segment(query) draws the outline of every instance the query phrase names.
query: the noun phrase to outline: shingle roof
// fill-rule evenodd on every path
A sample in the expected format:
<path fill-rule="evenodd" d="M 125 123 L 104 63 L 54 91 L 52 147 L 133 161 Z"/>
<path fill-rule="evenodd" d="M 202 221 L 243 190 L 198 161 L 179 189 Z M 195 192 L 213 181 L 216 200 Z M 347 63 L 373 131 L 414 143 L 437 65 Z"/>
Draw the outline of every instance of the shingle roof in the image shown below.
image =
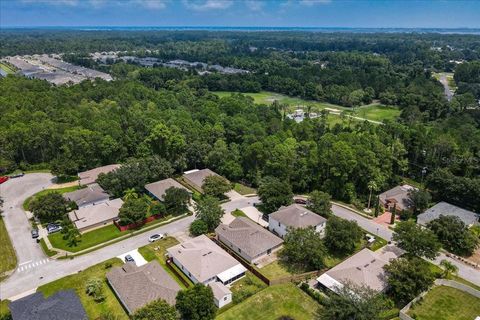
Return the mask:
<path fill-rule="evenodd" d="M 96 183 L 94 183 L 89 185 L 85 188 L 71 192 L 63 194 L 64 198 L 68 200 L 73 201 L 80 207 L 84 204 L 93 203 L 108 200 L 110 196 Z"/>
<path fill-rule="evenodd" d="M 218 174 L 209 169 L 201 169 L 203 170 L 198 170 L 194 171 L 194 170 L 184 173 L 183 177 L 189 181 L 193 186 L 200 190 L 201 190 L 204 180 L 206 177 L 214 175 L 219 176 Z"/>
<path fill-rule="evenodd" d="M 214 296 L 219 302 L 225 295 L 233 293 L 231 291 L 231 290 L 220 282 L 212 282 L 208 284 L 211 288 Z"/>
<path fill-rule="evenodd" d="M 167 249 L 168 255 L 176 259 L 188 270 L 199 282 L 203 282 L 241 264 L 220 247 L 207 237 L 202 235 L 182 243 Z"/>
<path fill-rule="evenodd" d="M 312 226 L 316 226 L 320 224 L 325 223 L 327 220 L 321 216 L 313 212 L 298 204 L 293 204 L 286 207 L 282 207 L 277 211 L 268 216 L 288 227 L 297 228 L 304 228 Z"/>
<path fill-rule="evenodd" d="M 106 276 L 110 284 L 124 305 L 130 313 L 134 313 L 138 309 L 152 301 L 162 299 L 174 306 L 177 293 L 181 288 L 160 265 L 157 261 L 152 261 L 142 266 L 138 267 L 133 263 L 127 263 L 120 267 L 113 268 Z"/>
<path fill-rule="evenodd" d="M 105 221 L 109 221 L 117 218 L 121 207 L 123 203 L 122 199 L 119 198 L 102 203 L 82 208 L 69 212 L 68 215 L 70 219 L 75 225 L 78 229 L 82 229 Z"/>
<path fill-rule="evenodd" d="M 186 188 L 175 180 L 171 178 L 170 178 L 152 183 L 145 185 L 145 189 L 155 196 L 158 199 L 163 201 L 165 194 L 166 190 L 172 187 L 183 189 L 189 191 L 187 192 L 192 192 Z"/>
<path fill-rule="evenodd" d="M 397 186 L 380 194 L 379 197 L 381 202 L 385 203 L 388 201 L 397 203 L 397 209 L 401 210 L 405 210 L 412 206 L 412 203 L 408 194 L 410 191 L 416 189 L 409 185 L 403 185 L 401 186 Z"/>
<path fill-rule="evenodd" d="M 479 218 L 479 215 L 473 212 L 456 206 L 445 202 L 441 202 L 428 209 L 417 217 L 417 222 L 422 225 L 425 225 L 434 220 L 440 217 L 440 215 L 451 216 L 455 216 L 457 217 L 468 226 L 472 225 L 478 222 Z"/>
<path fill-rule="evenodd" d="M 39 292 L 14 301 L 10 303 L 9 308 L 11 312 L 13 320 L 86 320 L 88 318 L 77 294 L 72 290 L 65 290 L 57 292 L 48 298 L 44 298 L 43 293 Z"/>
<path fill-rule="evenodd" d="M 249 256 L 253 258 L 254 257 L 278 246 L 283 243 L 283 240 L 249 219 L 245 217 L 236 217 L 229 225 L 221 224 L 215 229 L 215 233 L 229 241 L 235 246 L 239 248 Z"/>
<path fill-rule="evenodd" d="M 99 174 L 102 173 L 108 173 L 120 167 L 120 165 L 118 164 L 110 164 L 112 165 L 108 165 L 100 167 L 99 167 L 86 171 L 78 173 L 78 177 L 80 178 L 80 182 L 79 180 L 80 185 L 85 185 L 93 183 L 97 180 Z"/>
<path fill-rule="evenodd" d="M 365 285 L 376 291 L 382 291 L 387 287 L 385 272 L 383 268 L 392 259 L 396 258 L 398 256 L 392 252 L 387 252 L 384 254 L 379 254 L 370 250 L 365 248 L 328 271 L 325 274 L 337 281 L 343 285 L 349 282 L 358 285 Z"/>

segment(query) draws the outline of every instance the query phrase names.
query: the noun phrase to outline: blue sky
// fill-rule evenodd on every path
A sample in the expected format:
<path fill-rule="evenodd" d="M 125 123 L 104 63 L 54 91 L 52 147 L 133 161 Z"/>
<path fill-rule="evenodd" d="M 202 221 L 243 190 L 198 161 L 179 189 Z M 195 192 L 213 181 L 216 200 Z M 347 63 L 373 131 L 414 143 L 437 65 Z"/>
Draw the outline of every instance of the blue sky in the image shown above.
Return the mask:
<path fill-rule="evenodd" d="M 455 28 L 459 27 L 480 28 L 480 0 L 460 1 L 433 0 L 429 1 L 363 0 L 350 1 L 346 0 L 0 0 L 0 27 L 25 26 L 252 26 L 267 27 L 271 26 L 284 27 L 393 27 Z"/>

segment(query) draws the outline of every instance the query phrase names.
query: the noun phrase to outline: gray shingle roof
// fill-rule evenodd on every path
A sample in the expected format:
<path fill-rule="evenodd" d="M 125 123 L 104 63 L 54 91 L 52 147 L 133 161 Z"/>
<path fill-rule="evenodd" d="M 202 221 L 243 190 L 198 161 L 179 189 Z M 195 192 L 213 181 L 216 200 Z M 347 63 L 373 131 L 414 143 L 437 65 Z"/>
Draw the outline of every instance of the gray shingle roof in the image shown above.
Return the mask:
<path fill-rule="evenodd" d="M 471 211 L 463 209 L 454 205 L 450 204 L 446 202 L 441 202 L 428 209 L 417 217 L 417 224 L 425 225 L 434 220 L 440 217 L 440 215 L 451 216 L 456 216 L 468 226 L 470 226 L 478 222 L 479 216 L 475 213 Z"/>
<path fill-rule="evenodd" d="M 10 303 L 9 308 L 11 312 L 13 320 L 84 320 L 88 319 L 85 311 L 76 293 L 72 290 L 66 290 L 62 291 L 59 291 L 47 298 L 44 298 L 43 293 L 39 292 L 14 301 Z"/>
<path fill-rule="evenodd" d="M 110 164 L 112 165 L 108 165 L 100 167 L 99 167 L 86 171 L 78 173 L 79 181 L 80 185 L 87 185 L 93 183 L 97 180 L 99 174 L 102 173 L 108 173 L 120 167 L 122 165 L 116 164 Z"/>
<path fill-rule="evenodd" d="M 297 228 L 304 228 L 312 226 L 316 226 L 326 222 L 327 220 L 321 216 L 313 212 L 298 204 L 293 204 L 286 207 L 282 207 L 277 211 L 271 214 L 270 213 L 270 217 L 288 227 Z"/>
<path fill-rule="evenodd" d="M 202 190 L 202 186 L 205 178 L 214 175 L 219 176 L 218 174 L 209 169 L 201 169 L 203 170 L 191 171 L 187 172 L 182 176 L 190 183 L 199 190 Z"/>
<path fill-rule="evenodd" d="M 391 189 L 384 192 L 379 195 L 380 201 L 384 204 L 387 202 L 393 202 L 397 204 L 397 210 L 404 210 L 409 208 L 413 205 L 408 194 L 410 190 L 414 190 L 415 188 L 409 185 L 403 185 L 401 186 L 397 186 Z"/>
<path fill-rule="evenodd" d="M 118 218 L 119 211 L 123 204 L 123 200 L 119 198 L 95 205 L 85 207 L 69 212 L 68 215 L 70 219 L 75 225 L 79 229 L 87 228 L 95 225 L 100 223 L 112 221 Z"/>
<path fill-rule="evenodd" d="M 162 299 L 174 306 L 176 297 L 180 287 L 160 265 L 157 261 L 152 261 L 142 266 L 138 267 L 133 263 L 127 263 L 120 267 L 113 268 L 106 276 L 110 284 L 121 301 L 130 313 L 134 313 L 138 309 L 144 306 L 150 302 L 158 299 Z"/>
<path fill-rule="evenodd" d="M 202 235 L 167 249 L 168 255 L 179 261 L 184 267 L 189 272 L 200 282 L 203 282 L 224 272 L 236 266 L 240 265 L 240 263 L 214 242 L 204 235 Z"/>
<path fill-rule="evenodd" d="M 254 257 L 267 251 L 267 250 L 275 248 L 283 243 L 283 240 L 249 219 L 245 217 L 236 217 L 229 225 L 221 224 L 215 229 L 215 233 L 232 243 L 235 246 L 240 249 L 251 257 Z"/>
<path fill-rule="evenodd" d="M 67 193 L 63 194 L 63 197 L 68 200 L 73 201 L 80 207 L 85 204 L 100 202 L 104 201 L 109 199 L 109 195 L 105 192 L 103 188 L 96 183 L 93 183 L 82 189 Z"/>
<path fill-rule="evenodd" d="M 190 193 L 192 192 L 186 188 L 175 180 L 171 178 L 170 178 L 152 183 L 145 185 L 145 189 L 148 191 L 158 199 L 163 201 L 164 199 L 165 194 L 166 190 L 172 187 L 178 188 L 186 190 Z"/>

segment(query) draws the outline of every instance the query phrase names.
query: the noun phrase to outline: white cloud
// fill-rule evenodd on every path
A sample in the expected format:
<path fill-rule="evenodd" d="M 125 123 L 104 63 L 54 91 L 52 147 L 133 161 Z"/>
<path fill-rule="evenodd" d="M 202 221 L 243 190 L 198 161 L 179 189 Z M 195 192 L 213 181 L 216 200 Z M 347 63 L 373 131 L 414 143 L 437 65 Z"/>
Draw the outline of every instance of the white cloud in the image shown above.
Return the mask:
<path fill-rule="evenodd" d="M 197 11 L 218 10 L 220 10 L 228 8 L 233 4 L 233 0 L 202 0 L 198 1 L 194 0 L 183 0 L 183 4 L 188 8 Z"/>
<path fill-rule="evenodd" d="M 245 0 L 245 4 L 250 10 L 255 11 L 261 11 L 263 8 L 265 4 L 265 2 L 261 0 Z"/>
<path fill-rule="evenodd" d="M 302 5 L 309 6 L 313 6 L 319 4 L 327 4 L 331 2 L 331 0 L 301 0 L 300 3 Z"/>

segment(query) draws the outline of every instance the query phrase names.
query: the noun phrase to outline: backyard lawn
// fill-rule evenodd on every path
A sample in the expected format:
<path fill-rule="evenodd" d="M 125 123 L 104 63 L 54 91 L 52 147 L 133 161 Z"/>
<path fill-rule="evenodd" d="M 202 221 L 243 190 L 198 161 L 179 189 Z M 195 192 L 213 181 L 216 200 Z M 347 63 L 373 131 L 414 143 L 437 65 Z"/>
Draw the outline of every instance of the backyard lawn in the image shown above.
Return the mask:
<path fill-rule="evenodd" d="M 414 318 L 420 320 L 471 320 L 480 315 L 480 299 L 457 289 L 445 286 L 439 286 L 434 288 L 418 303 L 407 313 Z"/>
<path fill-rule="evenodd" d="M 2 273 L 13 269 L 16 267 L 17 260 L 16 259 L 16 254 L 13 247 L 5 226 L 5 224 L 2 218 L 0 218 L 0 257 L 2 257 L 0 264 L 0 280 Z"/>
<path fill-rule="evenodd" d="M 241 303 L 227 310 L 216 317 L 217 320 L 246 320 L 250 319 L 263 320 L 276 320 L 283 316 L 287 316 L 296 320 L 309 320 L 314 319 L 315 314 L 319 306 L 313 299 L 294 285 L 290 283 L 269 287 L 252 296 Z"/>
<path fill-rule="evenodd" d="M 160 264 L 181 287 L 185 289 L 186 288 L 184 284 L 177 277 L 166 265 L 166 249 L 167 249 L 180 243 L 174 237 L 167 237 L 164 239 L 162 239 L 145 246 L 138 249 L 140 254 L 149 262 L 156 259 Z M 176 267 L 176 271 L 182 276 L 182 279 L 188 283 L 193 285 L 191 281 Z"/>
<path fill-rule="evenodd" d="M 129 319 L 120 303 L 117 299 L 107 283 L 105 275 L 111 269 L 107 267 L 110 263 L 113 267 L 122 265 L 122 260 L 115 258 L 93 266 L 76 274 L 68 276 L 42 286 L 36 290 L 42 292 L 45 296 L 49 296 L 60 290 L 69 289 L 74 289 L 79 296 L 82 303 L 88 315 L 89 319 L 98 319 L 109 313 L 113 316 L 108 319 Z M 88 296 L 85 292 L 85 283 L 92 278 L 99 278 L 103 280 L 103 288 L 106 299 L 102 302 L 98 303 L 94 301 L 92 297 Z"/>
<path fill-rule="evenodd" d="M 262 274 L 270 280 L 272 280 L 287 277 L 292 275 L 292 273 L 288 271 L 281 261 L 277 260 L 263 267 L 258 269 Z"/>

